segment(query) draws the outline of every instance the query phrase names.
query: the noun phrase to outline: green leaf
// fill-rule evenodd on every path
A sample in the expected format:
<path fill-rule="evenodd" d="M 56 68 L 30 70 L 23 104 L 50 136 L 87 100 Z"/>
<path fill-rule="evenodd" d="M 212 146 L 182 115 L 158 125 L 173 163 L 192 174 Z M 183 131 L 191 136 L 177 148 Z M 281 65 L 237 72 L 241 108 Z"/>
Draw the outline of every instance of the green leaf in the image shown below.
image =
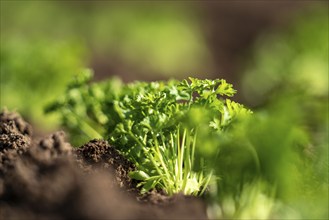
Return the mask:
<path fill-rule="evenodd" d="M 130 178 L 143 181 L 149 178 L 149 177 L 150 176 L 143 171 L 140 170 L 136 171 L 129 172 L 129 174 L 128 174 Z"/>

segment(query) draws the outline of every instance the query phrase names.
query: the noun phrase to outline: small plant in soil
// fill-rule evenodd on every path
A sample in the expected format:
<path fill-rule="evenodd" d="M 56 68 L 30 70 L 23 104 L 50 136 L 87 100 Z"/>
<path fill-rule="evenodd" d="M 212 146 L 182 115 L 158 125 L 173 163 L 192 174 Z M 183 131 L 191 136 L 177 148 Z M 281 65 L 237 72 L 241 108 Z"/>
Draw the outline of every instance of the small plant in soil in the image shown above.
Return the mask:
<path fill-rule="evenodd" d="M 253 115 L 250 110 L 230 99 L 236 92 L 231 84 L 222 79 L 213 80 L 192 78 L 180 81 L 176 80 L 149 82 L 136 82 L 125 84 L 116 77 L 106 81 L 91 83 L 92 72 L 87 70 L 75 78 L 68 86 L 65 94 L 46 108 L 46 112 L 56 112 L 60 115 L 62 123 L 68 130 L 74 142 L 78 145 L 94 138 L 105 139 L 133 164 L 134 169 L 129 170 L 129 176 L 137 182 L 137 187 L 142 194 L 152 191 L 163 191 L 170 196 L 180 193 L 195 196 L 205 195 L 208 202 L 208 218 L 244 218 L 255 219 L 315 217 L 328 215 L 325 206 L 329 202 L 321 195 L 327 195 L 327 158 L 319 153 L 326 152 L 327 144 L 312 146 L 312 133 L 306 129 L 303 114 L 297 108 L 301 109 L 307 96 L 288 94 L 276 102 L 272 103 L 272 107 L 256 111 Z M 314 201 L 314 211 L 307 213 L 302 210 L 309 201 Z M 300 196 L 302 191 L 304 196 Z"/>
<path fill-rule="evenodd" d="M 96 83 L 89 83 L 92 75 L 87 69 L 83 74 L 79 75 L 68 87 L 65 95 L 56 102 L 48 106 L 47 112 L 59 112 L 64 126 L 70 129 L 70 133 L 75 137 L 81 137 L 82 133 L 87 139 L 98 138 L 105 138 L 125 156 L 135 164 L 137 170 L 129 173 L 130 177 L 140 181 L 141 193 L 147 192 L 154 188 L 164 190 L 169 196 L 181 192 L 187 195 L 203 195 L 212 177 L 213 170 L 202 157 L 196 155 L 204 146 L 205 134 L 210 134 L 211 138 L 219 136 L 228 129 L 232 121 L 239 117 L 252 113 L 242 105 L 230 100 L 236 92 L 231 85 L 222 79 L 206 80 L 191 78 L 182 81 L 172 80 L 165 82 L 136 82 L 124 85 L 121 81 L 117 79 Z"/>

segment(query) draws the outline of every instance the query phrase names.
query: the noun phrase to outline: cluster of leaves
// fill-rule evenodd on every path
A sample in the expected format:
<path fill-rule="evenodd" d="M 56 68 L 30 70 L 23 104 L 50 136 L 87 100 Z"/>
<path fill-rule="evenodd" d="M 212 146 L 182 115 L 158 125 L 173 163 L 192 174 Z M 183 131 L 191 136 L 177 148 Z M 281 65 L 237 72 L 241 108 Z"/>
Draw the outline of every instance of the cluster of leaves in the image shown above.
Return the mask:
<path fill-rule="evenodd" d="M 258 107 L 251 118 L 237 123 L 221 136 L 217 142 L 221 151 L 216 160 L 214 173 L 222 178 L 214 187 L 213 194 L 213 204 L 210 210 L 214 218 L 281 219 L 327 219 L 329 202 L 328 177 L 329 173 L 328 142 L 328 30 L 327 8 L 317 8 L 315 11 L 301 14 L 295 22 L 289 32 L 263 36 L 256 46 L 254 53 L 254 61 L 247 70 L 242 80 L 243 86 L 243 94 L 251 104 Z M 209 156 L 216 151 L 208 153 L 200 152 L 202 156 L 208 160 L 215 160 Z"/>
<path fill-rule="evenodd" d="M 328 169 L 329 165 L 328 158 L 328 135 L 324 137 L 319 136 L 316 141 L 312 141 L 312 134 L 308 129 L 304 121 L 304 115 L 300 113 L 299 99 L 295 97 L 286 97 L 280 104 L 276 103 L 270 110 L 255 111 L 252 117 L 247 118 L 232 125 L 213 145 L 219 145 L 220 152 L 217 158 L 206 156 L 211 154 L 199 153 L 207 160 L 214 160 L 214 174 L 222 178 L 213 187 L 211 200 L 212 205 L 210 211 L 213 218 L 222 218 L 271 219 L 275 218 L 284 219 L 315 219 L 328 217 Z M 212 154 L 217 153 L 214 149 Z"/>
<path fill-rule="evenodd" d="M 199 195 L 204 192 L 212 176 L 212 168 L 205 166 L 204 160 L 196 156 L 197 148 L 203 148 L 202 137 L 206 134 L 213 134 L 214 137 L 219 135 L 227 129 L 233 120 L 239 116 L 251 113 L 241 105 L 224 97 L 232 97 L 236 92 L 231 85 L 224 80 L 202 80 L 194 78 L 181 81 L 171 80 L 167 82 L 137 82 L 125 85 L 117 79 L 96 83 L 87 84 L 91 77 L 91 71 L 87 71 L 70 84 L 65 95 L 55 103 L 48 107 L 47 111 L 57 111 L 61 113 L 64 125 L 70 129 L 72 134 L 81 134 L 81 130 L 89 138 L 96 138 L 105 137 L 136 165 L 137 171 L 130 173 L 131 177 L 141 181 L 142 193 L 156 187 L 166 191 L 169 195 L 180 192 L 190 195 Z"/>
<path fill-rule="evenodd" d="M 141 181 L 142 192 L 155 188 L 164 189 L 169 195 L 180 192 L 190 195 L 200 195 L 204 193 L 207 186 L 209 186 L 209 215 L 213 218 L 264 219 L 275 218 L 321 218 L 327 216 L 328 174 L 328 136 L 320 135 L 318 142 L 314 142 L 305 121 L 305 114 L 299 110 L 305 97 L 301 95 L 292 95 L 274 103 L 266 109 L 257 111 L 250 118 L 250 112 L 241 105 L 226 98 L 234 95 L 235 91 L 225 80 L 202 80 L 193 78 L 181 81 L 171 80 L 167 82 L 137 82 L 124 85 L 118 78 L 96 83 L 89 83 L 92 75 L 88 70 L 77 77 L 68 87 L 65 95 L 48 107 L 48 111 L 55 111 L 61 114 L 63 124 L 70 129 L 70 133 L 80 140 L 84 136 L 86 140 L 93 138 L 106 138 L 137 166 L 137 171 L 130 173 L 131 177 Z"/>

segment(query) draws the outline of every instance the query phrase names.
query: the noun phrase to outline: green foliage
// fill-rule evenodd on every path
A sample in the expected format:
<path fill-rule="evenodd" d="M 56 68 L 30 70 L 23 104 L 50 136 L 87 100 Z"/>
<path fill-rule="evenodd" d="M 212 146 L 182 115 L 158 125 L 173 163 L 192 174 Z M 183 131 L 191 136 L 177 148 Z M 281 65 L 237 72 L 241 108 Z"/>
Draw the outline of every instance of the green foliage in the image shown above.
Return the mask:
<path fill-rule="evenodd" d="M 212 186 L 212 206 L 208 209 L 213 218 L 255 219 L 328 219 L 328 180 L 329 176 L 328 145 L 328 30 L 327 9 L 319 9 L 315 11 L 301 14 L 289 33 L 264 36 L 256 47 L 254 61 L 247 70 L 242 82 L 244 87 L 243 93 L 250 102 L 258 107 L 252 116 L 235 122 L 213 143 L 218 145 L 219 152 L 218 157 L 211 157 L 212 153 L 199 152 L 208 161 L 214 161 L 214 175 L 220 176 L 220 180 Z"/>
<path fill-rule="evenodd" d="M 191 72 L 204 72 L 204 66 L 210 66 L 211 55 L 206 46 L 207 42 L 202 33 L 198 17 L 193 15 L 194 7 L 187 3 L 172 4 L 164 3 L 130 3 L 109 1 L 95 2 L 82 2 L 72 1 L 68 3 L 63 1 L 27 1 L 22 4 L 18 1 L 1 1 L 0 13 L 1 17 L 0 22 L 1 35 L 5 35 L 9 38 L 13 36 L 36 37 L 52 41 L 72 39 L 82 41 L 85 47 L 96 57 L 104 60 L 112 66 L 120 65 L 120 69 L 125 68 L 124 72 L 134 71 L 134 76 L 146 73 L 159 74 L 163 76 L 178 76 L 182 77 Z M 5 43 L 4 37 L 1 42 Z"/>
<path fill-rule="evenodd" d="M 97 83 L 87 84 L 91 74 L 88 71 L 86 75 L 82 75 L 69 85 L 65 96 L 52 105 L 48 107 L 48 111 L 57 111 L 61 113 L 63 124 L 70 129 L 71 134 L 79 135 L 82 131 L 89 138 L 96 138 L 105 137 L 137 166 L 137 171 L 131 173 L 130 176 L 141 181 L 142 193 L 154 188 L 163 188 L 169 195 L 180 192 L 190 195 L 201 195 L 206 189 L 212 175 L 212 167 L 206 167 L 204 160 L 194 155 L 203 147 L 214 148 L 201 142 L 205 139 L 198 140 L 206 134 L 211 133 L 217 136 L 225 130 L 234 119 L 251 112 L 240 105 L 224 97 L 232 97 L 236 91 L 224 80 L 202 80 L 194 78 L 181 81 L 171 80 L 167 82 L 136 82 L 124 85 L 117 79 Z"/>
<path fill-rule="evenodd" d="M 278 94 L 285 96 L 284 91 L 290 92 L 299 89 L 314 97 L 321 97 L 328 96 L 328 62 L 329 58 L 328 49 L 329 45 L 328 24 L 328 7 L 317 7 L 303 13 L 299 13 L 294 21 L 285 32 L 274 33 L 270 33 L 261 37 L 255 46 L 253 56 L 246 70 L 242 81 L 243 93 L 246 99 L 255 105 L 260 105 L 269 98 L 267 97 Z"/>
<path fill-rule="evenodd" d="M 328 169 L 329 165 L 328 158 L 328 137 L 318 136 L 317 141 L 313 141 L 312 134 L 305 125 L 303 114 L 299 114 L 299 97 L 286 97 L 282 102 L 271 109 L 257 111 L 250 117 L 246 117 L 242 120 L 236 121 L 219 137 L 212 142 L 213 146 L 218 146 L 219 152 L 215 158 L 212 153 L 202 151 L 198 152 L 206 161 L 213 161 L 214 174 L 221 179 L 213 184 L 211 192 L 211 205 L 209 209 L 211 217 L 215 218 L 254 219 L 271 219 L 275 218 L 284 219 L 326 219 L 328 215 Z"/>
<path fill-rule="evenodd" d="M 65 88 L 65 84 L 72 78 L 72 72 L 77 72 L 82 65 L 82 48 L 76 44 L 71 43 L 43 41 L 35 39 L 33 40 L 14 38 L 1 42 L 0 53 L 0 79 L 1 77 L 0 85 L 1 93 L 0 104 L 0 108 L 6 107 L 10 109 L 16 109 L 27 118 L 41 125 L 50 127 L 56 122 L 54 118 L 50 119 L 44 116 L 42 107 L 48 102 L 56 97 Z"/>

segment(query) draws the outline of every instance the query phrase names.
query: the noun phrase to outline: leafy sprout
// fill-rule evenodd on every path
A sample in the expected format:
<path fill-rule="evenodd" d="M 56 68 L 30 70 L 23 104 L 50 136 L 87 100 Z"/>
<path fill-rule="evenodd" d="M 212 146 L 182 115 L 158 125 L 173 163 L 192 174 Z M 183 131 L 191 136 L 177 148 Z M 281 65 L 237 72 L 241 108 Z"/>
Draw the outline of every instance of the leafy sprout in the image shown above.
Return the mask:
<path fill-rule="evenodd" d="M 204 193 L 212 177 L 212 169 L 206 166 L 205 161 L 196 155 L 203 144 L 199 140 L 205 132 L 220 135 L 237 116 L 251 113 L 241 105 L 228 99 L 236 93 L 231 84 L 222 79 L 213 80 L 192 78 L 181 81 L 174 80 L 153 82 L 136 82 L 124 85 L 119 79 L 113 79 L 98 83 L 89 83 L 91 76 L 90 71 L 86 71 L 84 74 L 80 75 L 69 85 L 65 95 L 56 102 L 49 106 L 47 110 L 61 112 L 63 125 L 70 129 L 72 134 L 79 138 L 83 133 L 87 139 L 94 138 L 107 138 L 109 142 L 136 165 L 137 170 L 130 173 L 130 177 L 139 180 L 142 193 L 155 188 L 162 189 L 169 195 L 181 192 L 188 195 L 200 195 Z"/>

